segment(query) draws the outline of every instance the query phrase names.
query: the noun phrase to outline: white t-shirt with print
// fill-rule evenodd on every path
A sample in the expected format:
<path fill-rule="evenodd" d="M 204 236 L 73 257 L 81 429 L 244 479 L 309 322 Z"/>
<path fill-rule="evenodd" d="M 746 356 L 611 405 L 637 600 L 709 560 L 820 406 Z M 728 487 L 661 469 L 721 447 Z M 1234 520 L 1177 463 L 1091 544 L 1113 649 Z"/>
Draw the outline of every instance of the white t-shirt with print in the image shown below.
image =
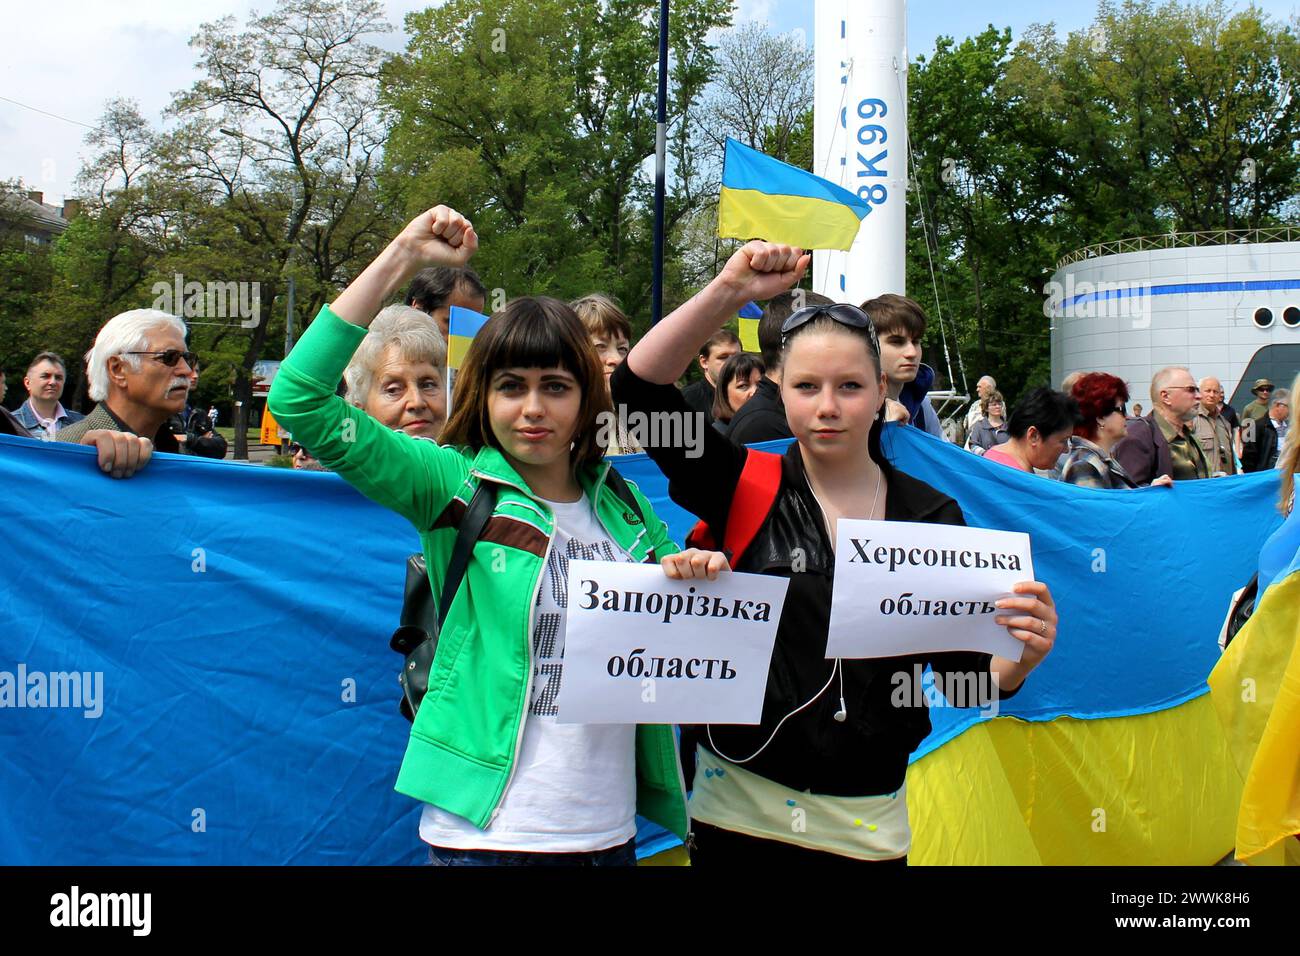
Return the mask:
<path fill-rule="evenodd" d="M 426 803 L 420 823 L 420 839 L 432 845 L 451 848 L 547 852 L 585 852 L 617 847 L 635 836 L 635 725 L 557 724 L 557 700 L 563 666 L 568 565 L 572 559 L 633 561 L 599 525 L 586 494 L 578 502 L 546 502 L 555 513 L 555 533 L 534 608 L 532 643 L 534 667 L 531 699 L 515 770 L 494 819 L 482 831 L 464 818 Z M 483 706 L 504 706 L 502 702 L 483 701 Z"/>

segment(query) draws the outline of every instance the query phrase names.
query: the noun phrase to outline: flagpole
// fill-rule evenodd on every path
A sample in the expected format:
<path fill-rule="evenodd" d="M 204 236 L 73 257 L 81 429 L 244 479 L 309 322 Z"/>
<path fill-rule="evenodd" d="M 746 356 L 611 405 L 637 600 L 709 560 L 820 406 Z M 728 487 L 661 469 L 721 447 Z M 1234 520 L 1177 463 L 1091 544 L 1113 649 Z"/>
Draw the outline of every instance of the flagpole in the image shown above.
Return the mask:
<path fill-rule="evenodd" d="M 651 323 L 657 323 L 662 316 L 663 270 L 665 238 L 664 233 L 665 180 L 666 162 L 666 113 L 668 56 L 669 0 L 660 0 L 660 15 L 659 58 L 654 209 L 654 242 Z"/>

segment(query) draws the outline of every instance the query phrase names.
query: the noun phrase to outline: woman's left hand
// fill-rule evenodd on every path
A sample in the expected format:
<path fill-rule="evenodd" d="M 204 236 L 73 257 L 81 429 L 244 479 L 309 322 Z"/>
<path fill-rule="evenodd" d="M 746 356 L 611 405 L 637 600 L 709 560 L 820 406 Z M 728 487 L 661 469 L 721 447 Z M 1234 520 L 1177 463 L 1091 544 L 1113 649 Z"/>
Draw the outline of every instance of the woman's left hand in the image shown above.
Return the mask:
<path fill-rule="evenodd" d="M 1045 583 L 1037 581 L 1024 581 L 1014 585 L 1013 590 L 1017 596 L 1000 599 L 996 603 L 997 607 L 1006 611 L 1020 612 L 1014 616 L 1004 615 L 995 618 L 996 623 L 1007 626 L 1009 634 L 1025 644 L 1020 662 L 1021 666 L 1030 669 L 1037 666 L 1052 650 L 1057 633 L 1058 617 L 1050 590 Z"/>
<path fill-rule="evenodd" d="M 731 569 L 724 553 L 717 551 L 708 551 L 692 548 L 664 557 L 660 562 L 667 577 L 676 580 L 704 579 L 716 580 L 719 572 Z"/>

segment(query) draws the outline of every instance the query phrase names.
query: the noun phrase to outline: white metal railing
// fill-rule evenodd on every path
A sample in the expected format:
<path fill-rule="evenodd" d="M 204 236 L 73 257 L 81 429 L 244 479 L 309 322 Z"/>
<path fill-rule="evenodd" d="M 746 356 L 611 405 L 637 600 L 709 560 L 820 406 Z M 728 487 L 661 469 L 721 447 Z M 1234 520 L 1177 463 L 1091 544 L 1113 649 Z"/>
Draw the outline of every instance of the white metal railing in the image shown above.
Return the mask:
<path fill-rule="evenodd" d="M 1073 263 L 1096 257 L 1157 249 L 1238 243 L 1256 243 L 1300 241 L 1300 226 L 1273 226 L 1254 229 L 1227 229 L 1207 231 L 1172 233 L 1123 239 L 1090 245 L 1069 253 L 1057 261 L 1057 269 Z"/>

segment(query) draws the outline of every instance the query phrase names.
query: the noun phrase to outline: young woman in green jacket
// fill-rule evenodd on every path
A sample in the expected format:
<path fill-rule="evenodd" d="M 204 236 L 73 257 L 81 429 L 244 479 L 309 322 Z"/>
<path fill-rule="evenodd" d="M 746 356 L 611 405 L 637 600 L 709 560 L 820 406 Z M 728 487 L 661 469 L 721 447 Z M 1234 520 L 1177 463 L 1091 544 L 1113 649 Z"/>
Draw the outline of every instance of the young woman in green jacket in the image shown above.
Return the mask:
<path fill-rule="evenodd" d="M 637 812 L 684 838 L 687 827 L 684 788 L 671 726 L 558 724 L 556 701 L 562 671 L 568 560 L 587 559 L 641 562 L 659 557 L 669 578 L 714 578 L 727 566 L 722 553 L 693 550 L 679 553 L 645 498 L 633 488 L 644 524 L 613 491 L 598 439 L 598 414 L 611 409 L 601 369 L 583 326 L 568 305 L 546 298 L 517 298 L 489 320 L 475 338 L 457 380 L 452 413 L 439 444 L 390 430 L 334 395 L 335 384 L 380 307 L 420 269 L 429 265 L 464 266 L 478 246 L 473 226 L 457 212 L 440 205 L 416 218 L 342 294 L 321 312 L 282 366 L 267 401 L 272 413 L 324 464 L 369 497 L 409 519 L 419 531 L 434 594 L 439 594 L 457 529 L 480 482 L 496 484 L 496 502 L 444 623 L 426 694 L 418 710 L 395 789 L 425 802 L 419 830 L 434 863 L 445 865 L 541 864 L 632 865 Z"/>

